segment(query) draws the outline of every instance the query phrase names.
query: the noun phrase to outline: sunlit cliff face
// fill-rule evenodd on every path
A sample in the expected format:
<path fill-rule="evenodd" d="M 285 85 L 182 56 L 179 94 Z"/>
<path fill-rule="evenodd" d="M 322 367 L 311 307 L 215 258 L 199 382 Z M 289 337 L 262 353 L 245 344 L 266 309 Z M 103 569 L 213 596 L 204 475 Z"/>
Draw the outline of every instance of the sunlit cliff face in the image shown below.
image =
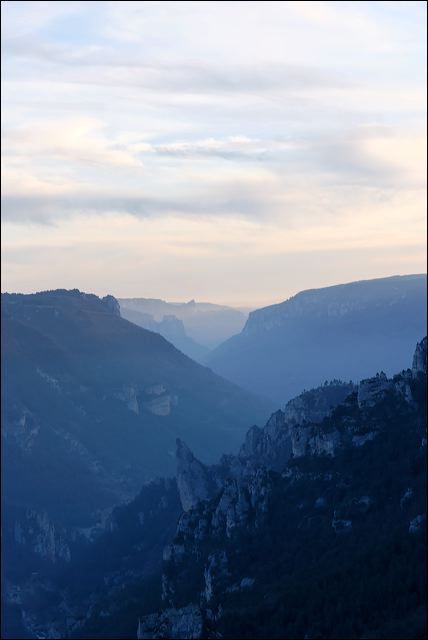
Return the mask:
<path fill-rule="evenodd" d="M 199 298 L 228 303 L 259 305 L 281 299 L 301 289 L 354 279 L 425 271 L 425 26 L 426 5 L 422 2 L 329 3 L 325 2 L 235 3 L 102 2 L 11 2 L 3 4 L 4 89 L 3 122 L 3 289 L 28 291 L 67 286 L 124 296 L 139 295 L 177 299 Z"/>

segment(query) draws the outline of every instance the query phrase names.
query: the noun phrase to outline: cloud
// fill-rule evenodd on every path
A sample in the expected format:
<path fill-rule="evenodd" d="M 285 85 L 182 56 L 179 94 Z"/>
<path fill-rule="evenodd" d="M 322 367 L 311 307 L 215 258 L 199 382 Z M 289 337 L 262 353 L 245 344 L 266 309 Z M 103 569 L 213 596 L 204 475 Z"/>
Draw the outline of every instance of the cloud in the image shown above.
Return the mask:
<path fill-rule="evenodd" d="M 115 86 L 126 85 L 150 91 L 179 91 L 183 93 L 206 93 L 225 92 L 229 93 L 262 92 L 277 90 L 292 92 L 303 90 L 309 90 L 352 87 L 355 83 L 348 74 L 341 71 L 308 65 L 286 64 L 282 62 L 266 62 L 254 64 L 238 64 L 231 62 L 227 65 L 217 64 L 209 61 L 196 63 L 191 59 L 176 61 L 172 60 L 162 61 L 136 55 L 134 51 L 119 51 L 104 45 L 75 45 L 71 46 L 58 43 L 47 43 L 40 40 L 18 37 L 4 38 L 3 47 L 5 53 L 14 58 L 45 63 L 45 76 L 53 80 L 95 84 Z M 58 75 L 57 66 L 62 67 L 63 73 Z"/>
<path fill-rule="evenodd" d="M 29 221 L 43 223 L 52 222 L 75 216 L 120 213 L 124 213 L 139 217 L 175 216 L 186 215 L 203 217 L 210 216 L 254 218 L 272 215 L 280 204 L 281 194 L 278 187 L 266 197 L 266 187 L 275 183 L 275 179 L 268 176 L 257 178 L 253 175 L 239 181 L 206 181 L 205 185 L 193 190 L 189 189 L 184 193 L 169 197 L 134 194 L 117 195 L 113 192 L 90 193 L 29 193 L 25 195 L 9 194 L 2 196 L 2 215 L 5 222 L 23 224 Z"/>
<path fill-rule="evenodd" d="M 54 160 L 61 159 L 86 164 L 121 166 L 140 166 L 140 162 L 125 150 L 115 147 L 114 140 L 109 140 L 104 134 L 103 130 L 106 126 L 100 121 L 93 118 L 76 118 L 45 122 L 34 122 L 29 126 L 22 126 L 18 128 L 3 130 L 3 140 L 5 151 L 13 163 L 14 157 L 48 157 Z"/>
<path fill-rule="evenodd" d="M 419 128 L 408 129 L 379 126 L 364 126 L 353 129 L 348 129 L 303 137 L 292 155 L 296 167 L 300 165 L 327 177 L 330 183 L 332 179 L 337 183 L 360 184 L 399 188 L 419 187 L 423 189 L 426 185 L 426 130 Z"/>
<path fill-rule="evenodd" d="M 281 141 L 262 140 L 240 135 L 236 135 L 223 138 L 216 138 L 212 137 L 200 140 L 194 140 L 156 144 L 144 142 L 138 143 L 132 143 L 128 146 L 132 151 L 142 154 L 148 153 L 179 158 L 200 157 L 211 157 L 243 159 L 245 158 L 258 160 L 262 159 L 268 154 L 277 151 L 285 151 L 291 149 L 293 144 Z"/>
<path fill-rule="evenodd" d="M 71 284 L 79 260 L 82 278 L 97 274 L 98 282 L 126 280 L 146 270 L 153 274 L 153 289 L 164 283 L 186 281 L 203 290 L 206 282 L 217 291 L 211 274 L 223 269 L 237 274 L 236 291 L 244 287 L 248 272 L 261 291 L 264 285 L 253 270 L 253 263 L 266 280 L 295 280 L 297 268 L 313 272 L 321 283 L 327 251 L 363 251 L 363 247 L 392 247 L 388 260 L 413 253 L 409 247 L 423 247 L 425 204 L 425 36 L 422 3 L 255 2 L 246 4 L 237 2 L 18 2 L 3 2 L 4 100 L 2 176 L 3 216 L 7 237 L 13 238 L 13 280 L 20 283 L 40 277 L 49 287 L 49 274 L 41 257 L 47 245 L 57 261 L 64 260 L 60 278 Z M 305 261 L 288 262 L 280 256 L 305 254 Z M 319 247 L 325 257 L 316 263 L 309 258 Z M 37 244 L 30 261 L 24 250 Z M 217 286 L 232 287 L 231 277 Z M 369 258 L 376 268 L 374 249 Z"/>
<path fill-rule="evenodd" d="M 75 216 L 120 213 L 149 218 L 188 215 L 199 217 L 233 217 L 267 221 L 280 220 L 288 225 L 305 224 L 317 217 L 342 219 L 349 207 L 348 199 L 356 207 L 374 190 L 388 200 L 395 191 L 420 191 L 422 199 L 425 186 L 425 144 L 423 131 L 370 126 L 309 136 L 294 137 L 290 140 L 252 138 L 242 135 L 163 143 L 135 141 L 136 133 L 110 140 L 101 121 L 76 120 L 64 130 L 64 123 L 50 123 L 7 132 L 8 156 L 3 173 L 3 220 L 24 225 L 30 220 L 45 223 Z M 72 167 L 96 168 L 83 179 L 80 171 Z M 54 167 L 57 161 L 66 162 L 67 171 L 60 172 Z M 39 169 L 31 168 L 35 158 Z"/>

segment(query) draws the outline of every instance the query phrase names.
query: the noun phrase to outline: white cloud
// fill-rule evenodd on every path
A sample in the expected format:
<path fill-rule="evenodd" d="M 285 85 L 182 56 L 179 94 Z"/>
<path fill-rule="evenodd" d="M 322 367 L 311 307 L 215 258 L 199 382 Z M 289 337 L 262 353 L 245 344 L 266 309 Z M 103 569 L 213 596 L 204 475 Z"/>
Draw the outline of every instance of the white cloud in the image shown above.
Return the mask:
<path fill-rule="evenodd" d="M 50 159 L 56 161 L 69 161 L 84 165 L 91 164 L 135 167 L 141 164 L 138 160 L 125 150 L 115 147 L 115 139 L 108 139 L 104 132 L 105 125 L 101 121 L 91 118 L 74 118 L 56 121 L 52 119 L 48 122 L 34 122 L 19 128 L 5 130 L 3 140 L 6 154 L 10 159 L 12 163 L 16 157 L 20 158 L 25 157 L 34 163 L 40 158 Z"/>

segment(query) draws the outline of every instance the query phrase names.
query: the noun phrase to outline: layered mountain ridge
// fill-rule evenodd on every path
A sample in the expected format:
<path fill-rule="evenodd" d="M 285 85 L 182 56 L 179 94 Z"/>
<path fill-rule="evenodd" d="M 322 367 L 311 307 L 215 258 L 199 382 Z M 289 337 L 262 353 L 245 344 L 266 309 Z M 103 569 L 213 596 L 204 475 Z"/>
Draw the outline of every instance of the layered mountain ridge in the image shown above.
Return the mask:
<path fill-rule="evenodd" d="M 359 380 L 382 368 L 388 376 L 407 366 L 408 355 L 416 342 L 426 332 L 426 274 L 374 279 L 301 292 L 284 302 L 251 312 L 241 333 L 232 337 L 209 354 L 204 360 L 213 370 L 243 387 L 275 399 L 278 404 L 308 389 L 335 378 Z"/>
<path fill-rule="evenodd" d="M 199 361 L 208 353 L 208 348 L 199 344 L 188 336 L 186 332 L 182 321 L 172 314 L 163 315 L 160 321 L 156 321 L 152 314 L 142 312 L 125 306 L 120 306 L 120 313 L 122 317 L 145 329 L 152 331 L 161 335 L 186 355 L 194 360 Z"/>
<path fill-rule="evenodd" d="M 169 302 L 160 299 L 140 298 L 120 298 L 119 301 L 122 313 L 126 318 L 130 314 L 149 314 L 155 322 L 161 322 L 165 316 L 173 316 L 183 323 L 187 336 L 198 344 L 208 349 L 213 348 L 242 329 L 248 316 L 240 310 L 222 305 L 192 300 L 188 302 Z"/>
<path fill-rule="evenodd" d="M 185 638 L 344 637 L 420 637 L 426 620 L 425 596 L 426 458 L 426 360 L 427 338 L 417 344 L 411 367 L 390 378 L 382 372 L 357 384 L 335 380 L 299 395 L 271 416 L 264 428 L 250 428 L 237 454 L 225 454 L 212 466 L 199 460 L 180 437 L 176 442 L 177 480 L 160 480 L 146 485 L 136 499 L 112 512 L 102 532 L 75 550 L 67 568 L 35 577 L 19 588 L 7 584 L 8 607 L 21 609 L 26 628 L 39 637 Z M 82 574 L 87 577 L 84 588 L 80 582 Z"/>
<path fill-rule="evenodd" d="M 189 359 L 158 334 L 140 328 L 120 317 L 118 302 L 110 295 L 102 299 L 79 291 L 56 290 L 29 295 L 17 294 L 2 294 L 2 406 L 3 501 L 21 510 L 24 528 L 27 508 L 38 511 L 41 523 L 47 516 L 54 528 L 64 525 L 78 527 L 93 525 L 102 518 L 104 511 L 136 495 L 142 484 L 152 478 L 173 472 L 175 437 L 184 437 L 202 455 L 214 460 L 223 450 L 237 448 L 248 423 L 268 413 L 263 402 L 226 381 Z"/>
<path fill-rule="evenodd" d="M 120 317 L 117 300 L 61 290 L 26 296 L 10 294 L 3 299 L 4 361 L 3 456 L 7 448 L 6 502 L 3 506 L 3 553 L 18 560 L 2 573 L 7 625 L 4 637 L 134 637 L 142 638 L 371 637 L 421 638 L 426 621 L 424 568 L 426 564 L 426 337 L 406 357 L 411 367 L 393 375 L 383 371 L 358 383 L 336 379 L 299 394 L 273 413 L 263 428 L 255 426 L 258 402 L 185 357 L 160 336 L 135 326 Z M 152 464 L 155 449 L 144 448 L 155 436 L 155 446 L 167 440 L 169 452 L 176 447 L 177 479 L 150 480 L 142 466 Z M 220 425 L 232 431 L 238 414 L 235 444 L 225 454 L 222 441 L 215 447 Z M 193 413 L 185 403 L 186 425 L 174 421 L 187 398 L 201 400 Z M 91 442 L 90 434 L 110 452 L 113 434 L 115 459 L 107 461 L 104 453 Z M 61 509 L 69 510 L 75 500 L 75 513 L 65 521 Z M 48 484 L 52 477 L 58 478 L 56 487 Z M 197 427 L 205 437 L 199 441 Z"/>

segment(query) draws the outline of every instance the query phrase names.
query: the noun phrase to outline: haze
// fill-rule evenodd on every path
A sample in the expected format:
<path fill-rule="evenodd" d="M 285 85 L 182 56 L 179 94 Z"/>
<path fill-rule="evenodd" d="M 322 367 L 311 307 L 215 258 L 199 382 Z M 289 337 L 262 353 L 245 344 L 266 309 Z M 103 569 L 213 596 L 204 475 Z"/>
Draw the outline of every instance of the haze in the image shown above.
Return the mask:
<path fill-rule="evenodd" d="M 283 299 L 299 290 L 354 280 L 426 271 L 426 165 L 425 2 L 2 2 L 3 85 L 2 233 L 2 290 L 27 292 L 55 288 L 77 288 L 103 295 L 159 297 L 176 300 L 196 299 L 224 303 L 258 306 Z"/>

